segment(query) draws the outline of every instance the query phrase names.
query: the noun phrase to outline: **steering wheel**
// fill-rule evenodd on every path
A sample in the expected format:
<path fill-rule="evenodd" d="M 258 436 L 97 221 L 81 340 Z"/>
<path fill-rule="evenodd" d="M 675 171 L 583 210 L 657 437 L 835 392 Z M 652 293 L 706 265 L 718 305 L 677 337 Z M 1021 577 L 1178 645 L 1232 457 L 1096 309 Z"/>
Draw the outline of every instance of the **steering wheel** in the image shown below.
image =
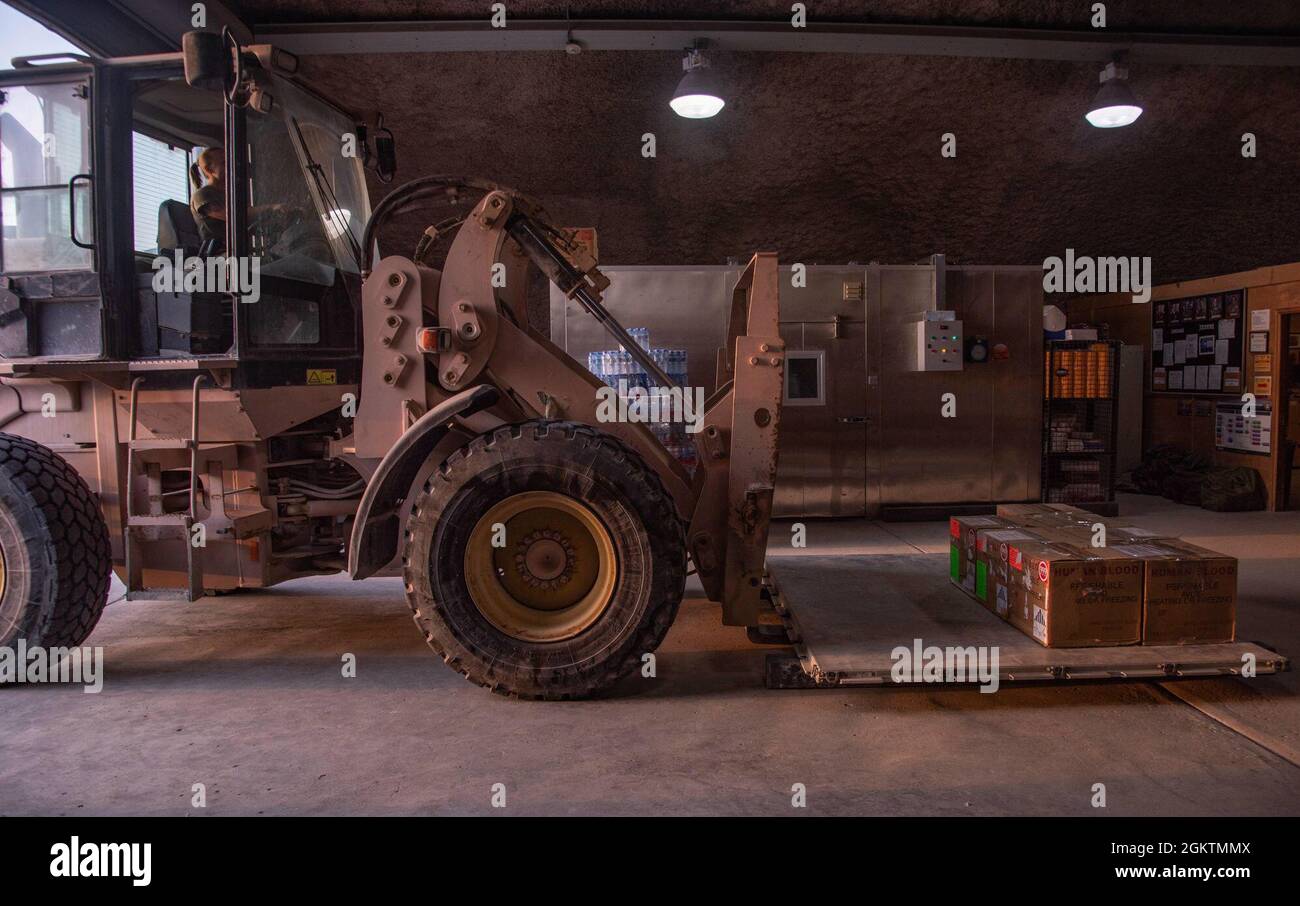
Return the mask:
<path fill-rule="evenodd" d="M 279 205 L 273 205 L 254 210 L 248 222 L 248 229 L 254 240 L 254 246 L 264 253 L 269 250 L 281 240 L 284 234 L 297 225 L 305 222 L 306 218 L 300 208 Z"/>

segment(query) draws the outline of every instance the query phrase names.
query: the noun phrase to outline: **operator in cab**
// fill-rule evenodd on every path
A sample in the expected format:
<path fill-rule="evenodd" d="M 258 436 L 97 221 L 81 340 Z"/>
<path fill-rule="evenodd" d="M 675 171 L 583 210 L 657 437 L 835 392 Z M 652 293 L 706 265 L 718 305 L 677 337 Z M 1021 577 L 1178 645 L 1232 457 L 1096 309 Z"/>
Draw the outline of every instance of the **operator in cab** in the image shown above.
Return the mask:
<path fill-rule="evenodd" d="M 226 197 L 224 179 L 225 167 L 224 150 L 220 147 L 209 147 L 202 151 L 191 171 L 191 179 L 194 185 L 190 203 L 204 248 L 210 248 L 212 254 L 224 253 L 226 230 Z"/>

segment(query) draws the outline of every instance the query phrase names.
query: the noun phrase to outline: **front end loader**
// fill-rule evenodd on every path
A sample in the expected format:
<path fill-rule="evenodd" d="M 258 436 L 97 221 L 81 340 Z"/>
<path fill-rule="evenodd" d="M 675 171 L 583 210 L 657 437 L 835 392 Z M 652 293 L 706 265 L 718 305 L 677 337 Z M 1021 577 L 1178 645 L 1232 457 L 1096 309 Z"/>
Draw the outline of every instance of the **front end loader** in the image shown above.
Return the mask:
<path fill-rule="evenodd" d="M 528 324 L 525 308 L 526 269 L 534 264 L 567 295 L 594 316 L 663 388 L 672 383 L 600 302 L 607 281 L 571 233 L 549 226 L 539 206 L 511 190 L 433 176 L 397 190 L 377 210 L 370 227 L 377 229 L 389 213 L 428 197 L 476 188 L 485 192 L 457 227 L 440 269 L 401 256 L 384 257 L 368 271 L 363 289 L 364 366 L 354 440 L 356 456 L 381 456 L 355 516 L 349 552 L 349 572 L 362 579 L 399 556 L 414 619 L 434 650 L 471 680 L 500 691 L 539 699 L 588 695 L 636 668 L 663 639 L 681 601 L 689 561 L 729 625 L 757 626 L 770 608 L 763 585 L 763 565 L 775 474 L 784 354 L 778 328 L 776 256 L 755 254 L 735 287 L 726 348 L 719 357 L 718 389 L 706 403 L 697 440 L 699 465 L 692 474 L 670 455 L 644 424 L 599 419 L 600 381 Z"/>
<path fill-rule="evenodd" d="M 493 690 L 530 698 L 576 698 L 602 690 L 636 668 L 663 639 L 677 611 L 691 566 L 727 624 L 758 629 L 775 619 L 764 581 L 764 554 L 773 494 L 785 355 L 778 329 L 777 262 L 772 254 L 755 254 L 735 287 L 715 393 L 694 416 L 698 464 L 688 471 L 642 423 L 607 418 L 598 402 L 609 389 L 527 322 L 526 290 L 533 267 L 600 322 L 661 389 L 673 383 L 601 303 L 607 280 L 575 233 L 551 225 L 540 205 L 515 191 L 481 179 L 429 176 L 395 189 L 371 210 L 361 159 L 343 149 L 370 148 L 382 179 L 396 167 L 391 138 L 379 143 L 373 117 L 346 111 L 298 80 L 295 58 L 268 45 L 241 47 L 228 35 L 191 33 L 181 54 L 23 63 L 0 75 L 1 141 L 33 183 L 18 188 L 0 259 L 0 645 L 73 646 L 85 641 L 106 604 L 111 570 L 126 584 L 128 598 L 169 597 L 192 602 L 209 593 L 264 588 L 307 575 L 402 575 L 416 625 L 449 665 Z M 193 154 L 224 151 L 224 251 L 199 238 L 189 204 L 172 197 L 158 205 L 157 230 L 142 227 L 131 188 L 149 185 L 132 134 Z M 378 234 L 394 217 L 439 204 L 453 212 L 426 229 L 412 255 L 374 258 Z M 197 280 L 232 261 L 261 280 L 252 294 Z M 42 156 L 36 139 L 57 118 L 72 130 L 55 157 Z M 186 276 L 183 284 L 158 282 L 166 271 Z"/>

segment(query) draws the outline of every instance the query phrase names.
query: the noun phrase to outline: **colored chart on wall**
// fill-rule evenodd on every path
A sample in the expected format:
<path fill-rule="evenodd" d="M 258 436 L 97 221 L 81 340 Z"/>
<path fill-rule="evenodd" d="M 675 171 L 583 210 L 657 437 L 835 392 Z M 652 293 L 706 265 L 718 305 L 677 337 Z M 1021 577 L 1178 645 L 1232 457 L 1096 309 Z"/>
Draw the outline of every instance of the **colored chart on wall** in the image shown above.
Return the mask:
<path fill-rule="evenodd" d="M 1268 455 L 1272 450 L 1271 427 L 1271 403 L 1266 400 L 1260 400 L 1251 414 L 1247 415 L 1239 403 L 1219 403 L 1216 408 L 1215 441 L 1216 449 L 1255 454 Z"/>
<path fill-rule="evenodd" d="M 1246 374 L 1243 365 L 1243 343 L 1245 331 L 1245 290 L 1234 290 L 1225 292 L 1152 302 L 1151 353 L 1151 391 L 1181 394 L 1226 394 L 1239 395 L 1245 391 Z"/>

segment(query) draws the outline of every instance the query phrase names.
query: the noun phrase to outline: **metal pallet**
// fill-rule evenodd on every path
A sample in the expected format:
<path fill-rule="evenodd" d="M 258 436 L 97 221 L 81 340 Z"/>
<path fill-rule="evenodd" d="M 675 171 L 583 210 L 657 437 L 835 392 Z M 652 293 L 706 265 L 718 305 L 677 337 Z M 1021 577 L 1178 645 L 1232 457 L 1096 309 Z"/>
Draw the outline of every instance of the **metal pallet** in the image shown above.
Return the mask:
<path fill-rule="evenodd" d="M 766 681 L 770 688 L 802 688 L 894 685 L 892 651 L 920 639 L 925 647 L 997 647 L 999 683 L 1196 677 L 1241 675 L 1247 654 L 1253 657 L 1256 675 L 1288 671 L 1290 659 L 1264 646 L 1253 642 L 1175 646 L 1121 646 L 1102 648 L 1045 648 L 980 605 L 949 582 L 947 554 L 861 556 L 791 555 L 769 557 L 768 568 L 774 604 L 795 650 L 795 656 L 769 654 Z"/>

